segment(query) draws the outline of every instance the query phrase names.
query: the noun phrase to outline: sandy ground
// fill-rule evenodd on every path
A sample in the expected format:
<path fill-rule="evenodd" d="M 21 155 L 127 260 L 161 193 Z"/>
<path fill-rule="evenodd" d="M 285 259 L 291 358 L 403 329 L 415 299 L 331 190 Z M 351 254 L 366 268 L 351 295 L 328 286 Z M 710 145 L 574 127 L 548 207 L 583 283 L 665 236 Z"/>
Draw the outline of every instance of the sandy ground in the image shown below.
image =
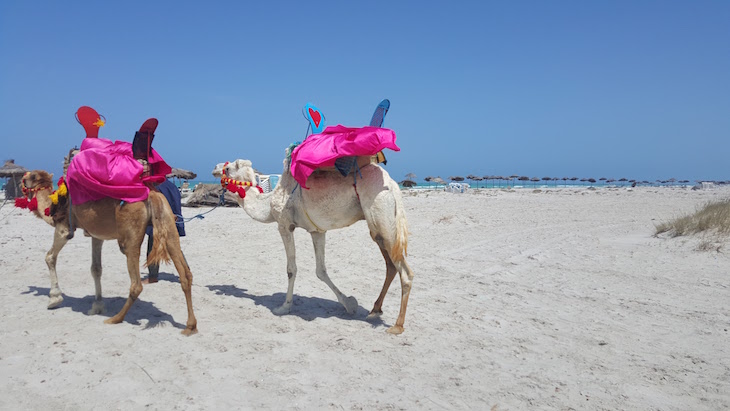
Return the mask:
<path fill-rule="evenodd" d="M 25 211 L 7 205 L 0 210 L 0 271 L 4 284 L 0 292 L 0 408 L 5 410 L 212 409 L 387 410 L 395 409 L 556 410 L 717 410 L 730 408 L 730 243 L 715 251 L 697 251 L 699 238 L 654 238 L 654 224 L 694 210 L 709 199 L 730 197 L 730 191 L 657 188 L 587 190 L 566 188 L 535 192 L 529 188 L 517 191 L 485 190 L 460 195 L 442 192 L 407 192 L 404 199 L 410 224 L 409 263 L 416 273 L 403 335 L 393 336 L 385 333 L 398 314 L 400 286 L 396 279 L 386 299 L 381 322 L 365 322 L 384 280 L 384 263 L 363 222 L 328 234 L 327 263 L 330 276 L 342 291 L 357 298 L 361 306 L 355 316 L 347 315 L 327 286 L 316 278 L 310 236 L 296 230 L 299 271 L 292 314 L 279 317 L 271 311 L 283 302 L 287 284 L 283 246 L 275 225 L 256 223 L 239 208 L 218 209 L 188 224 L 182 247 L 194 274 L 193 296 L 200 332 L 189 338 L 179 334 L 186 320 L 185 300 L 173 267 L 163 265 L 160 283 L 147 286 L 122 325 L 106 325 L 102 321 L 120 309 L 130 287 L 124 260 L 115 242 L 107 242 L 103 251 L 105 315 L 88 315 L 94 292 L 90 272 L 90 240 L 78 233 L 58 257 L 59 279 L 66 300 L 60 308 L 47 310 L 49 282 L 44 256 L 52 242 L 52 229 Z M 183 208 L 186 217 L 208 210 Z"/>

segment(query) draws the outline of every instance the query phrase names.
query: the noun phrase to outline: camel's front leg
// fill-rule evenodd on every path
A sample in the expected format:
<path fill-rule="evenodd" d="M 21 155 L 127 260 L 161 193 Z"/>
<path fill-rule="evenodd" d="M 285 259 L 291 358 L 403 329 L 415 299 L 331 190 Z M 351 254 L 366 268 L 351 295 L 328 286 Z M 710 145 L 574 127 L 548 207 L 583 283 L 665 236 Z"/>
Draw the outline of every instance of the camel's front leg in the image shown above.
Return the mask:
<path fill-rule="evenodd" d="M 130 241 L 126 243 L 129 243 L 135 244 L 127 248 L 122 244 L 122 240 L 120 240 L 120 249 L 124 250 L 124 252 L 127 258 L 127 265 L 131 283 L 129 295 L 127 300 L 121 310 L 114 316 L 106 320 L 105 323 L 112 324 L 116 324 L 122 322 L 127 313 L 142 291 L 143 288 L 141 283 L 139 263 L 140 255 L 140 249 L 142 241 Z M 143 230 L 141 235 L 144 235 Z"/>
<path fill-rule="evenodd" d="M 295 256 L 295 244 L 293 234 L 294 226 L 286 227 L 279 224 L 279 229 L 282 240 L 284 244 L 287 260 L 288 287 L 285 302 L 279 307 L 273 310 L 274 314 L 281 315 L 287 314 L 290 312 L 293 301 L 293 292 L 297 271 Z"/>
<path fill-rule="evenodd" d="M 328 285 L 335 294 L 338 300 L 343 306 L 349 314 L 354 314 L 358 307 L 357 301 L 353 296 L 347 297 L 333 284 L 326 271 L 325 262 L 325 253 L 326 233 L 312 232 L 311 234 L 314 246 L 316 265 L 316 271 L 317 277 Z"/>
<path fill-rule="evenodd" d="M 102 272 L 101 259 L 103 240 L 92 238 L 92 258 L 91 273 L 95 283 L 95 299 L 90 310 L 88 311 L 88 315 L 103 314 L 104 310 L 104 304 L 102 299 L 101 278 Z"/>
<path fill-rule="evenodd" d="M 63 299 L 62 292 L 58 284 L 56 265 L 58 254 L 68 241 L 66 237 L 69 231 L 67 227 L 59 223 L 55 228 L 53 244 L 51 249 L 46 254 L 45 260 L 49 270 L 49 274 L 51 282 L 51 286 L 49 294 L 49 302 L 47 308 L 50 309 L 58 307 L 62 303 Z"/>

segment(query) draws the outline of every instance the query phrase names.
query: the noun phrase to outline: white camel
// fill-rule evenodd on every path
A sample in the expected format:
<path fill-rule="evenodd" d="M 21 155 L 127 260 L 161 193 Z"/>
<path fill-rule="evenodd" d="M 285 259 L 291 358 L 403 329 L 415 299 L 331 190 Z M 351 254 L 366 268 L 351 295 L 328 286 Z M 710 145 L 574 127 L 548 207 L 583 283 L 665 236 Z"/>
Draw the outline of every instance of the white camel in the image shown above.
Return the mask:
<path fill-rule="evenodd" d="M 308 190 L 300 187 L 290 173 L 286 160 L 282 177 L 274 191 L 264 194 L 250 187 L 256 185 L 256 177 L 250 161 L 240 159 L 230 163 L 219 163 L 214 170 L 213 175 L 245 189 L 243 197 L 238 198 L 238 203 L 254 220 L 265 223 L 277 222 L 285 248 L 287 260 L 288 287 L 285 302 L 273 312 L 280 315 L 289 313 L 293 302 L 293 290 L 297 272 L 293 231 L 297 226 L 311 233 L 315 251 L 317 277 L 329 286 L 348 313 L 354 314 L 358 306 L 356 298 L 345 296 L 331 281 L 325 267 L 325 233 L 329 230 L 347 227 L 360 220 L 366 219 L 371 237 L 378 245 L 386 262 L 386 276 L 382 290 L 367 319 L 378 318 L 382 313 L 382 302 L 397 271 L 400 275 L 401 285 L 401 300 L 400 311 L 395 324 L 386 331 L 393 334 L 402 334 L 408 300 L 414 275 L 405 259 L 407 252 L 407 222 L 400 190 L 397 184 L 382 167 L 369 161 L 369 157 L 361 157 L 359 163 L 364 163 L 360 169 L 362 177 L 358 174 L 355 187 L 353 187 L 353 176 L 344 177 L 333 168 L 316 170 L 307 181 Z"/>

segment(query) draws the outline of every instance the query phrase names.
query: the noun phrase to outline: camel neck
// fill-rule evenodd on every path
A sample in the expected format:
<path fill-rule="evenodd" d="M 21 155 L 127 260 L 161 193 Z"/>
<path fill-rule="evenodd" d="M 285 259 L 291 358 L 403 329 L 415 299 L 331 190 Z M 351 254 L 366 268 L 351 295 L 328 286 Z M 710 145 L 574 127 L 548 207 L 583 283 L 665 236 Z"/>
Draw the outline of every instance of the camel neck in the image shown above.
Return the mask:
<path fill-rule="evenodd" d="M 271 198 L 278 189 L 278 187 L 274 191 L 262 194 L 255 189 L 248 189 L 245 198 L 239 198 L 238 203 L 250 217 L 259 222 L 269 223 L 274 221 L 271 211 Z"/>

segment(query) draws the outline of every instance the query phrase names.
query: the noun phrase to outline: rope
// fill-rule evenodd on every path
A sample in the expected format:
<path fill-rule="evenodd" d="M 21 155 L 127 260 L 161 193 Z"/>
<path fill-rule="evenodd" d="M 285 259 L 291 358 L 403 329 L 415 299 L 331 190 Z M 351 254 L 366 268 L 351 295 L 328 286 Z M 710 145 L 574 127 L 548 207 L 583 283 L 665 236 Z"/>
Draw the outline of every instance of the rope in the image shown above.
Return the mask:
<path fill-rule="evenodd" d="M 225 191 L 222 191 L 220 196 L 219 201 L 212 209 L 207 211 L 185 219 L 182 215 L 174 214 L 183 221 L 176 221 L 176 224 L 189 222 L 195 219 L 204 219 L 204 215 L 211 212 L 220 206 L 224 205 L 225 201 L 224 199 Z"/>
<path fill-rule="evenodd" d="M 0 204 L 0 209 L 2 209 L 9 200 L 6 198 L 3 202 L 1 206 Z M 4 216 L 5 217 L 0 218 L 0 221 L 2 221 L 9 216 L 12 215 L 12 210 L 11 212 Z"/>

